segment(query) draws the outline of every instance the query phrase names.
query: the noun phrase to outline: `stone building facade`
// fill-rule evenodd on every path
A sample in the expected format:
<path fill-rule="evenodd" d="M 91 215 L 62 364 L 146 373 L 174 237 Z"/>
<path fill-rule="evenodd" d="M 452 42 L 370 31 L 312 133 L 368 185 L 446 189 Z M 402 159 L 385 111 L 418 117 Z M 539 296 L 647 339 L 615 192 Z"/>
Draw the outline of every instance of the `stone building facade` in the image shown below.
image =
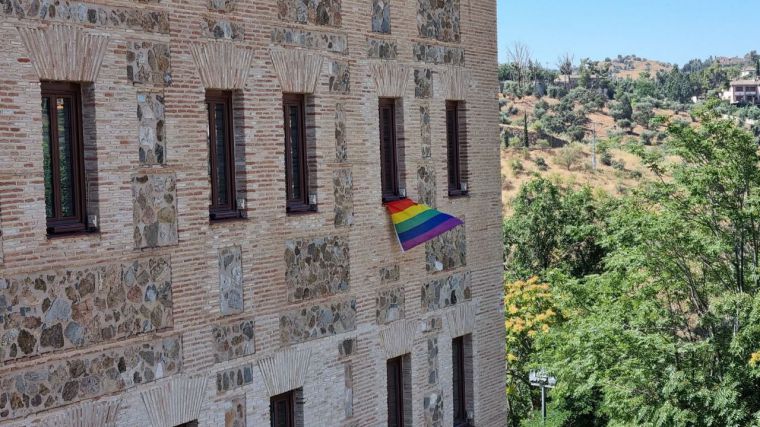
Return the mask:
<path fill-rule="evenodd" d="M 298 421 L 305 426 L 387 426 L 386 360 L 403 355 L 410 368 L 406 426 L 451 426 L 453 422 L 452 338 L 468 336 L 467 412 L 473 426 L 498 426 L 506 423 L 501 295 L 500 181 L 497 126 L 495 0 L 190 0 L 0 0 L 0 319 L 0 426 L 176 426 L 197 420 L 199 426 L 270 426 L 270 397 L 297 389 Z M 69 81 L 81 83 L 87 232 L 54 237 L 47 234 L 40 81 Z M 379 97 L 395 97 L 399 107 L 400 181 L 407 194 L 463 219 L 466 224 L 403 254 L 381 201 L 378 102 Z M 211 89 L 233 92 L 235 198 L 242 218 L 210 222 L 209 156 L 205 92 Z M 286 213 L 282 94 L 291 92 L 307 94 L 306 131 L 310 141 L 309 170 L 316 209 L 299 215 Z M 466 197 L 450 197 L 447 189 L 446 100 L 459 100 L 466 108 Z"/>

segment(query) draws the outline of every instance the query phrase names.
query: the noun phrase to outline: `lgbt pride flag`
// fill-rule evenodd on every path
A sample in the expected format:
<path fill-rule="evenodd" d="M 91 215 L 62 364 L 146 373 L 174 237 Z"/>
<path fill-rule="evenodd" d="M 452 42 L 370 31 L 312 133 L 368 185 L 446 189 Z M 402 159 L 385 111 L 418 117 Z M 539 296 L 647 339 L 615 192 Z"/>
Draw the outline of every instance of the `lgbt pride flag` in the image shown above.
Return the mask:
<path fill-rule="evenodd" d="M 405 198 L 400 200 L 386 203 L 386 207 L 391 217 L 399 241 L 404 252 L 433 238 L 463 223 L 460 219 L 432 208 L 424 204 L 419 204 L 409 199 Z"/>

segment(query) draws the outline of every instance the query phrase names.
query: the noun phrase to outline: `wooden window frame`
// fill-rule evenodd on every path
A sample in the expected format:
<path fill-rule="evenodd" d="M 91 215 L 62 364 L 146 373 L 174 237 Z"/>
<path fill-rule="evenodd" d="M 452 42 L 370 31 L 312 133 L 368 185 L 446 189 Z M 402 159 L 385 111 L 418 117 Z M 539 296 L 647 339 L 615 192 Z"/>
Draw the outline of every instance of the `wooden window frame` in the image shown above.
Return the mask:
<path fill-rule="evenodd" d="M 316 207 L 309 204 L 309 193 L 310 195 L 308 156 L 307 150 L 305 118 L 306 114 L 305 107 L 305 95 L 300 93 L 285 93 L 283 96 L 283 121 L 285 140 L 286 198 L 286 212 L 291 213 L 299 213 L 314 211 Z M 297 142 L 300 155 L 299 160 L 301 165 L 299 181 L 302 190 L 300 197 L 294 197 L 291 192 L 291 185 L 294 178 L 291 173 L 292 167 L 292 152 L 291 129 L 289 109 L 294 106 L 298 107 L 298 126 L 300 138 Z"/>
<path fill-rule="evenodd" d="M 51 164 L 53 203 L 53 217 L 46 219 L 47 235 L 58 235 L 90 231 L 87 226 L 86 190 L 84 160 L 84 148 L 81 87 L 77 82 L 43 81 L 41 85 L 41 98 L 49 98 L 49 144 Z M 73 177 L 72 181 L 73 207 L 75 212 L 73 216 L 64 217 L 61 211 L 61 189 L 58 124 L 55 112 L 56 98 L 70 98 L 72 107 L 71 116 L 71 133 L 72 165 Z"/>
<path fill-rule="evenodd" d="M 209 208 L 209 217 L 211 221 L 241 218 L 242 213 L 237 207 L 235 153 L 235 139 L 233 121 L 232 92 L 223 90 L 207 90 L 205 98 L 207 108 L 209 137 L 209 155 L 211 190 L 211 202 Z M 227 203 L 221 204 L 217 203 L 217 195 L 219 191 L 217 184 L 217 179 L 219 172 L 217 164 L 216 123 L 215 105 L 224 104 L 224 128 L 227 137 L 225 141 L 225 163 L 228 198 Z"/>
<path fill-rule="evenodd" d="M 387 399 L 388 421 L 388 426 L 392 425 L 391 420 L 395 420 L 395 425 L 401 427 L 405 426 L 404 391 L 405 386 L 404 369 L 404 355 L 387 360 L 386 365 L 387 384 L 388 390 Z M 396 398 L 395 406 L 396 410 L 394 414 L 391 410 L 392 399 L 390 391 L 390 379 L 392 375 L 395 377 L 395 389 L 394 393 Z"/>
<path fill-rule="evenodd" d="M 452 399 L 454 419 L 454 427 L 469 427 L 469 423 L 467 409 L 467 393 L 466 382 L 467 380 L 465 354 L 465 336 L 460 336 L 452 340 L 452 376 L 453 392 Z M 459 394 L 459 399 L 455 398 Z"/>
<path fill-rule="evenodd" d="M 458 197 L 467 195 L 467 191 L 462 189 L 463 178 L 462 151 L 462 142 L 460 124 L 460 111 L 461 103 L 458 101 L 446 101 L 446 128 L 447 150 L 448 188 L 448 195 L 451 197 Z"/>
<path fill-rule="evenodd" d="M 286 416 L 285 423 L 286 427 L 296 427 L 296 395 L 295 390 L 290 390 L 290 391 L 274 396 L 270 398 L 270 425 L 275 426 L 278 420 L 275 418 L 276 412 L 276 403 L 285 401 L 286 406 Z"/>
<path fill-rule="evenodd" d="M 379 98 L 378 102 L 380 154 L 381 179 L 381 190 L 383 203 L 389 202 L 401 199 L 400 190 L 399 164 L 398 153 L 398 144 L 396 122 L 396 98 Z M 391 123 L 386 126 L 383 119 L 383 115 L 384 109 L 390 109 L 390 117 Z M 386 152 L 389 148 L 391 152 L 392 161 L 389 165 L 385 163 Z M 386 188 L 386 176 L 391 173 L 391 188 Z M 387 126 L 390 131 L 391 135 L 387 136 L 384 131 Z M 387 138 L 391 144 L 390 148 L 384 145 Z"/>

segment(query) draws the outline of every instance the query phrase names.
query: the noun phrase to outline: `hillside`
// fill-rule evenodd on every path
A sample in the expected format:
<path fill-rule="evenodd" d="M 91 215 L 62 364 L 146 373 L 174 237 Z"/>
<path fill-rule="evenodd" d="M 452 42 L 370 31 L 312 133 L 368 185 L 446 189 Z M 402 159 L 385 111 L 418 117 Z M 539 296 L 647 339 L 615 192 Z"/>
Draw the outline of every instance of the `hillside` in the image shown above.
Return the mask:
<path fill-rule="evenodd" d="M 649 72 L 649 74 L 653 76 L 659 71 L 669 71 L 672 69 L 672 65 L 667 63 L 643 58 L 639 58 L 635 56 L 627 56 L 625 57 L 619 57 L 607 62 L 611 64 L 611 70 L 614 75 L 619 78 L 630 78 L 635 80 L 644 72 Z"/>
<path fill-rule="evenodd" d="M 544 149 L 535 149 L 507 148 L 501 150 L 502 198 L 505 216 L 510 212 L 509 201 L 516 196 L 522 184 L 539 175 L 563 185 L 577 188 L 586 185 L 611 195 L 619 195 L 637 186 L 643 178 L 654 178 L 653 174 L 642 164 L 637 156 L 620 149 L 612 149 L 608 151 L 615 167 L 602 164 L 601 155 L 597 152 L 597 170 L 592 169 L 592 149 L 590 145 L 577 145 L 580 150 L 576 163 L 569 168 L 560 164 L 564 148 Z M 539 159 L 543 159 L 547 167 L 541 168 Z"/>

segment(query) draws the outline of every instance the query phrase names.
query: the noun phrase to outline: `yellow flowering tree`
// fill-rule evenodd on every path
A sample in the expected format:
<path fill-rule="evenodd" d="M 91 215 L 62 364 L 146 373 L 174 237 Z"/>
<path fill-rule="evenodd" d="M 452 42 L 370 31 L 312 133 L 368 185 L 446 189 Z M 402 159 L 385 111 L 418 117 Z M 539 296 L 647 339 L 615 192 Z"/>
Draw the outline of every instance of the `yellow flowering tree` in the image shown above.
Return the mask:
<path fill-rule="evenodd" d="M 557 313 L 549 285 L 541 282 L 535 276 L 525 280 L 519 280 L 505 283 L 504 294 L 505 327 L 506 331 L 507 393 L 511 414 L 522 413 L 527 414 L 532 408 L 528 378 L 527 360 L 531 351 L 534 338 L 540 333 L 547 332 L 557 317 Z"/>

